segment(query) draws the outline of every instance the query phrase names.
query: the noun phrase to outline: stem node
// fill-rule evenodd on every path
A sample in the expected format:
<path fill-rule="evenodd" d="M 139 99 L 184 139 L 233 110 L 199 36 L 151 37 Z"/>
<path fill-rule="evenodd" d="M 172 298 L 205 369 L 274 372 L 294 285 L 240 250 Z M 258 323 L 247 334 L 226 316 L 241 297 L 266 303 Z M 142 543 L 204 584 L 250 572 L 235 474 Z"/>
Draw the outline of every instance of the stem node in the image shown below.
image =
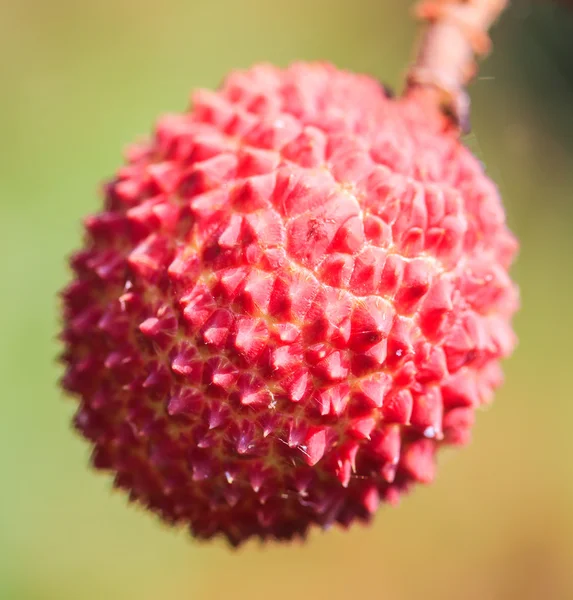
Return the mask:
<path fill-rule="evenodd" d="M 423 34 L 416 59 L 408 72 L 406 82 L 406 93 L 423 92 L 431 97 L 450 118 L 456 127 L 465 133 L 469 130 L 469 111 L 470 103 L 465 87 L 477 74 L 476 56 L 482 56 L 490 52 L 491 46 L 488 30 L 508 4 L 508 0 L 422 0 L 415 9 L 415 15 L 428 23 Z"/>

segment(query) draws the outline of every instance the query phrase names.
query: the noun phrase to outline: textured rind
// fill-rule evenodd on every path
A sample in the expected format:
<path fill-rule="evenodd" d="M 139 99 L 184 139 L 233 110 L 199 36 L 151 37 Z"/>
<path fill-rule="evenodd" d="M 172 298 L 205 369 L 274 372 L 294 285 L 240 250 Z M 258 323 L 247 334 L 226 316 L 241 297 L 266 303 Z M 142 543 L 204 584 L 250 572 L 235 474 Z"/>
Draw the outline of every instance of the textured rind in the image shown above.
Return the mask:
<path fill-rule="evenodd" d="M 130 148 L 125 165 L 105 187 L 105 208 L 85 221 L 85 246 L 70 260 L 76 277 L 64 292 L 64 387 L 80 399 L 74 425 L 93 445 L 93 466 L 114 472 L 116 486 L 170 523 L 188 525 L 194 535 L 205 539 L 222 533 L 234 546 L 252 536 L 281 539 L 303 536 L 309 527 L 369 520 L 381 502 L 393 502 L 415 482 L 431 482 L 439 446 L 467 443 L 476 408 L 489 401 L 501 378 L 499 363 L 515 346 L 510 321 L 519 297 L 507 273 L 517 245 L 507 228 L 498 192 L 478 162 L 454 135 L 445 131 L 440 117 L 410 99 L 391 100 L 376 81 L 322 64 L 296 64 L 285 70 L 266 65 L 231 74 L 218 92 L 198 91 L 188 113 L 161 118 L 150 141 Z"/>

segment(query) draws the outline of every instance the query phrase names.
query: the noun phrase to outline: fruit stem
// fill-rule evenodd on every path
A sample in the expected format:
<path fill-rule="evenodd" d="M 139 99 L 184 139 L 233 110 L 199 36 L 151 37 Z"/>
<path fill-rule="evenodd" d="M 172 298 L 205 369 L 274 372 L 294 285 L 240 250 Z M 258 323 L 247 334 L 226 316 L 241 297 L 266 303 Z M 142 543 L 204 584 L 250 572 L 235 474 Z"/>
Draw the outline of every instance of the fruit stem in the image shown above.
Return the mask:
<path fill-rule="evenodd" d="M 475 56 L 488 54 L 491 46 L 488 30 L 507 6 L 510 0 L 423 0 L 415 7 L 415 15 L 428 23 L 423 32 L 416 59 L 408 72 L 406 82 L 406 95 L 420 94 L 428 97 L 433 103 L 437 103 L 455 127 L 465 133 L 469 132 L 469 113 L 470 103 L 465 87 L 474 77 L 477 71 Z"/>

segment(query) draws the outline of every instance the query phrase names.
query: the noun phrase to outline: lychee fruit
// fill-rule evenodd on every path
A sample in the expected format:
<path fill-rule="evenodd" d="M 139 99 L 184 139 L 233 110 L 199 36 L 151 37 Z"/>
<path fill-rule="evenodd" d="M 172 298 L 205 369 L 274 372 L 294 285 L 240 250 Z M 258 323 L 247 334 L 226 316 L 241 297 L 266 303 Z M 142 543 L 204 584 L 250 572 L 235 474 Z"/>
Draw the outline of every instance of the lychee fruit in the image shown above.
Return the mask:
<path fill-rule="evenodd" d="M 105 187 L 103 210 L 85 220 L 85 246 L 70 259 L 75 278 L 64 292 L 64 388 L 80 399 L 74 425 L 93 445 L 92 465 L 114 473 L 114 485 L 170 523 L 186 525 L 199 539 L 222 535 L 235 545 L 251 537 L 285 540 L 304 535 L 313 524 L 321 527 L 369 520 L 382 502 L 395 502 L 414 482 L 429 483 L 434 476 L 436 451 L 443 445 L 462 444 L 468 440 L 476 409 L 490 400 L 501 379 L 499 361 L 511 353 L 515 341 L 510 322 L 519 298 L 507 270 L 517 249 L 496 188 L 481 165 L 446 126 L 444 116 L 415 96 L 392 99 L 377 81 L 323 64 L 296 64 L 284 70 L 266 65 L 232 73 L 218 92 L 198 91 L 188 112 L 161 118 L 150 140 L 129 148 L 126 163 Z"/>

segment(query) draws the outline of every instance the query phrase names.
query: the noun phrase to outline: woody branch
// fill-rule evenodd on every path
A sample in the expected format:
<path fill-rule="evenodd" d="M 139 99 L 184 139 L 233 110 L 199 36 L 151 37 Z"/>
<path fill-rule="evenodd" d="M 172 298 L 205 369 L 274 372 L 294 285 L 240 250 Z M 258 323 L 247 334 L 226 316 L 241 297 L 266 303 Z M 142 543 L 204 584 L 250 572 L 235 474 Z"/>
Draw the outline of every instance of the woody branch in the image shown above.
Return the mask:
<path fill-rule="evenodd" d="M 456 125 L 465 131 L 469 128 L 469 100 L 465 88 L 477 72 L 475 57 L 487 54 L 491 46 L 488 30 L 508 4 L 508 0 L 424 0 L 417 5 L 415 12 L 418 18 L 428 21 L 423 33 L 417 56 L 407 75 L 407 94 L 420 93 L 431 97 L 452 119 Z"/>

